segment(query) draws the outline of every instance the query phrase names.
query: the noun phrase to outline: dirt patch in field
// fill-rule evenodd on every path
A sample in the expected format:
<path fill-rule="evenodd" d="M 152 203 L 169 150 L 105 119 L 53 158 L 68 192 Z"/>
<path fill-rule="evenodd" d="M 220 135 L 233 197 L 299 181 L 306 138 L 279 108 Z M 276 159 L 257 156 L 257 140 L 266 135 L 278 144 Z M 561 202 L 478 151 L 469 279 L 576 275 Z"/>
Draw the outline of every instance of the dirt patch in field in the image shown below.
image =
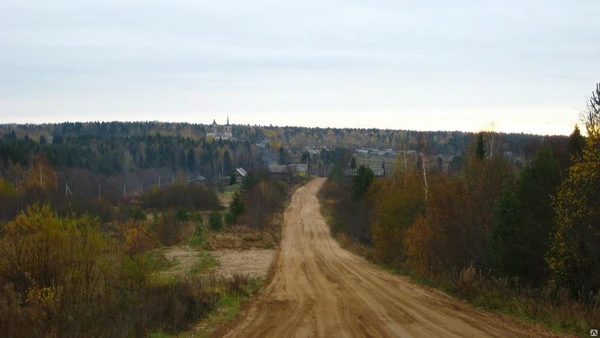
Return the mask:
<path fill-rule="evenodd" d="M 252 249 L 248 250 L 230 249 L 226 249 L 215 251 L 200 251 L 188 246 L 174 246 L 163 249 L 162 253 L 168 261 L 172 262 L 172 266 L 168 270 L 158 273 L 159 276 L 181 276 L 198 273 L 197 269 L 199 265 L 203 264 L 202 260 L 207 261 L 211 260 L 214 262 L 216 259 L 216 264 L 209 264 L 212 266 L 200 274 L 217 275 L 225 277 L 230 277 L 235 274 L 240 274 L 262 278 L 266 276 L 270 266 L 274 259 L 277 250 L 273 249 Z"/>
<path fill-rule="evenodd" d="M 164 249 L 163 253 L 166 259 L 174 263 L 172 268 L 168 269 L 168 270 L 160 273 L 163 275 L 184 275 L 189 272 L 192 267 L 200 260 L 199 255 L 198 257 L 199 252 L 188 246 L 172 246 Z"/>
<path fill-rule="evenodd" d="M 209 246 L 215 250 L 246 250 L 255 248 L 256 249 L 275 249 L 278 245 L 278 238 L 273 233 L 266 231 L 257 231 L 248 229 L 231 232 L 215 233 L 210 236 L 208 240 Z"/>
<path fill-rule="evenodd" d="M 253 249 L 251 250 L 223 250 L 212 252 L 214 258 L 217 259 L 220 264 L 216 269 L 215 273 L 224 277 L 229 277 L 235 274 L 242 274 L 251 277 L 265 278 L 267 274 L 276 253 L 276 250 L 270 249 Z"/>
<path fill-rule="evenodd" d="M 221 206 L 227 208 L 233 199 L 233 196 L 228 194 L 227 195 L 223 194 L 220 194 L 218 197 L 220 201 Z"/>

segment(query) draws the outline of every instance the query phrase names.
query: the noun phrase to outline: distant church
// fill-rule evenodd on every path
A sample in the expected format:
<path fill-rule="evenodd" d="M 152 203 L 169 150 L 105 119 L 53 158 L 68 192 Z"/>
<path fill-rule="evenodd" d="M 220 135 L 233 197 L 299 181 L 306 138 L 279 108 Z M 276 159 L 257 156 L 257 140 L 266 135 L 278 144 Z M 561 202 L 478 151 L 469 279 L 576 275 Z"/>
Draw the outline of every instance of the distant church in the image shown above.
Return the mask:
<path fill-rule="evenodd" d="M 216 140 L 233 140 L 232 132 L 232 128 L 229 122 L 229 116 L 227 116 L 227 123 L 225 126 L 221 126 L 216 123 L 216 120 L 213 120 L 213 122 L 211 126 L 211 132 L 207 133 L 207 136 L 214 138 Z"/>

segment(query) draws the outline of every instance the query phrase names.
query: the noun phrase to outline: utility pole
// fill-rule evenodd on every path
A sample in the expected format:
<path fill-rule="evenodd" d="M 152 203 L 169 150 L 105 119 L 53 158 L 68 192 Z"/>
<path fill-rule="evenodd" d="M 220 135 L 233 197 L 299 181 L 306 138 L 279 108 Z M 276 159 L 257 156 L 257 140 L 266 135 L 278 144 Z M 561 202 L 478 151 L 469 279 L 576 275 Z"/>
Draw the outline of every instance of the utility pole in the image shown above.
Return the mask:
<path fill-rule="evenodd" d="M 406 144 L 404 144 L 404 153 L 403 151 L 404 157 L 404 171 L 406 174 L 407 170 L 407 166 L 406 151 L 407 151 L 406 148 Z"/>
<path fill-rule="evenodd" d="M 73 195 L 72 194 L 68 186 L 68 173 L 65 173 L 65 196 L 68 196 L 69 194 Z"/>

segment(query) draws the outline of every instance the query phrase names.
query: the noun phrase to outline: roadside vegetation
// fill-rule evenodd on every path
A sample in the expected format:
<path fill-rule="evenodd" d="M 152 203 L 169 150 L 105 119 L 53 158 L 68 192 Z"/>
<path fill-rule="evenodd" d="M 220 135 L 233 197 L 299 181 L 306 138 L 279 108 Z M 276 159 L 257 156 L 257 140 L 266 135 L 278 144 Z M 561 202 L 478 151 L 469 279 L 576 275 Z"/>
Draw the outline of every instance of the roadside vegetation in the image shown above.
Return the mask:
<path fill-rule="evenodd" d="M 198 320 L 206 316 L 216 307 L 223 296 L 235 296 L 245 293 L 250 284 L 249 279 L 240 276 L 235 284 L 227 279 L 193 277 L 165 280 L 156 280 L 152 278 L 154 272 L 163 269 L 168 262 L 156 256 L 152 250 L 160 245 L 159 236 L 142 223 L 128 223 L 113 229 L 104 229 L 98 221 L 88 216 L 60 216 L 47 205 L 33 205 L 4 227 L 0 245 L 0 281 L 2 285 L 0 293 L 0 331 L 7 337 L 30 337 L 45 336 L 68 337 L 93 336 L 146 336 L 153 331 L 176 332 L 187 328 Z"/>
<path fill-rule="evenodd" d="M 125 336 L 146 337 L 151 334 L 174 334 L 192 329 L 201 320 L 209 317 L 214 326 L 235 315 L 240 304 L 260 287 L 262 281 L 242 275 L 234 275 L 229 278 L 215 277 L 208 273 L 218 264 L 206 249 L 211 249 L 211 238 L 241 226 L 251 229 L 273 229 L 277 242 L 278 213 L 287 193 L 287 183 L 269 180 L 262 174 L 251 174 L 234 195 L 233 203 L 225 210 L 213 189 L 177 179 L 169 187 L 149 189 L 144 193 L 114 201 L 92 198 L 67 199 L 58 192 L 57 179 L 52 167 L 43 155 L 38 155 L 28 170 L 24 171 L 18 188 L 8 181 L 0 179 L 0 195 L 12 204 L 3 205 L 7 217 L 16 208 L 16 216 L 0 223 L 0 331 L 3 337 L 40 337 Z M 196 264 L 183 274 L 166 278 L 165 274 L 175 263 L 165 257 L 161 248 L 188 244 L 198 251 Z"/>
<path fill-rule="evenodd" d="M 430 168 L 421 159 L 409 166 L 400 157 L 394 177 L 376 179 L 367 167 L 360 167 L 353 177 L 347 178 L 342 174 L 341 165 L 333 170 L 319 196 L 333 231 L 344 245 L 393 271 L 408 275 L 417 280 L 468 300 L 478 306 L 511 314 L 527 320 L 544 323 L 558 331 L 581 333 L 600 326 L 600 136 L 600 86 L 592 95 L 584 121 L 588 138 L 583 137 L 577 127 L 565 142 L 541 142 L 533 159 L 521 169 L 506 160 L 501 151 L 501 140 L 494 133 L 480 133 L 466 150 L 463 160 L 452 172 Z M 426 142 L 422 142 L 422 150 L 427 153 Z"/>

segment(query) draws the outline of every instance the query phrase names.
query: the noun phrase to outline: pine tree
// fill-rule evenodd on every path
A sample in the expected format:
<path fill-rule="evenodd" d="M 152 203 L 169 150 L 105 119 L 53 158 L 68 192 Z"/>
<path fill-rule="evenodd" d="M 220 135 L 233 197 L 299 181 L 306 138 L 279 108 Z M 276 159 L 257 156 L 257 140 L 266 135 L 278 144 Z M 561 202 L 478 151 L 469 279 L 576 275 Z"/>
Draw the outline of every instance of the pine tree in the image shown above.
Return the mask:
<path fill-rule="evenodd" d="M 484 138 L 483 133 L 479 133 L 477 143 L 476 152 L 476 156 L 479 160 L 483 160 L 486 156 L 487 152 L 485 139 Z"/>
<path fill-rule="evenodd" d="M 356 176 L 353 177 L 352 193 L 352 197 L 356 200 L 360 200 L 367 194 L 368 189 L 375 177 L 374 173 L 368 166 L 362 165 L 358 168 Z"/>
<path fill-rule="evenodd" d="M 580 157 L 585 146 L 586 140 L 581 134 L 579 127 L 576 125 L 573 132 L 569 137 L 568 144 L 568 149 L 570 165 L 577 161 L 574 159 Z"/>
<path fill-rule="evenodd" d="M 195 156 L 194 152 L 192 148 L 190 148 L 187 155 L 187 167 L 189 171 L 195 171 L 196 167 L 196 163 Z"/>
<path fill-rule="evenodd" d="M 553 213 L 550 197 L 554 192 L 561 181 L 561 171 L 557 158 L 549 148 L 543 148 L 537 155 L 533 162 L 523 169 L 520 176 L 515 183 L 507 185 L 495 206 L 493 225 L 490 242 L 488 246 L 486 259 L 491 268 L 498 274 L 506 276 L 517 276 L 526 281 L 539 285 L 547 276 L 544 260 L 544 256 L 548 249 L 550 239 L 548 235 L 554 231 Z"/>
<path fill-rule="evenodd" d="M 284 165 L 285 163 L 285 151 L 282 145 L 279 149 L 279 157 L 278 164 L 280 165 Z"/>
<path fill-rule="evenodd" d="M 225 173 L 229 173 L 233 171 L 233 167 L 230 154 L 229 151 L 225 150 L 223 154 L 223 170 Z"/>

